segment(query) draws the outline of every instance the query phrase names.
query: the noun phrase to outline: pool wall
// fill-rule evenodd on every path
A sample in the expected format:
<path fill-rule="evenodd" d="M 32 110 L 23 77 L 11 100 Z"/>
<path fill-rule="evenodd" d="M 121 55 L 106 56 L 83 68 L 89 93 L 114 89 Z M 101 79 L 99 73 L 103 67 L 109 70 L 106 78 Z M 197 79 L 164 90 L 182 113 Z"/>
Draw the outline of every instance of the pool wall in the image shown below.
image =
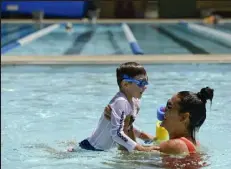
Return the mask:
<path fill-rule="evenodd" d="M 117 56 L 119 55 L 95 56 L 85 56 L 65 55 L 61 57 L 43 56 L 12 56 L 2 57 L 1 60 L 1 65 L 25 65 L 29 64 L 40 65 L 57 64 L 55 65 L 61 64 L 59 65 L 68 64 L 90 64 L 94 65 L 101 64 L 119 64 L 130 61 L 134 61 L 138 62 L 142 64 L 153 64 L 157 63 L 159 64 L 170 63 L 174 64 L 179 63 L 231 63 L 231 58 L 230 54 L 216 55 L 217 54 L 203 55 L 195 55 L 189 54 L 187 55 L 124 55 L 120 57 Z"/>

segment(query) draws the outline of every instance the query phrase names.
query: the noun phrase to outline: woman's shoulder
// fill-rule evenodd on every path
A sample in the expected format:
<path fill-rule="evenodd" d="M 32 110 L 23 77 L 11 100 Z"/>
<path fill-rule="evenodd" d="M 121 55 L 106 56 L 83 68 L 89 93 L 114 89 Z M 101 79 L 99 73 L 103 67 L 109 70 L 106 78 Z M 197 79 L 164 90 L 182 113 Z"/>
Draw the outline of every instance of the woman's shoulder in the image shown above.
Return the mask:
<path fill-rule="evenodd" d="M 189 153 L 187 145 L 181 140 L 179 139 L 170 139 L 170 140 L 163 142 L 160 144 L 160 151 L 164 153 L 171 154 L 176 154 Z"/>
<path fill-rule="evenodd" d="M 197 148 L 198 145 L 199 147 L 199 143 L 197 140 L 195 144 L 194 145 L 193 141 L 184 137 L 180 137 L 182 138 L 177 138 L 183 143 L 181 144 L 185 144 L 187 147 L 189 153 L 195 153 Z"/>

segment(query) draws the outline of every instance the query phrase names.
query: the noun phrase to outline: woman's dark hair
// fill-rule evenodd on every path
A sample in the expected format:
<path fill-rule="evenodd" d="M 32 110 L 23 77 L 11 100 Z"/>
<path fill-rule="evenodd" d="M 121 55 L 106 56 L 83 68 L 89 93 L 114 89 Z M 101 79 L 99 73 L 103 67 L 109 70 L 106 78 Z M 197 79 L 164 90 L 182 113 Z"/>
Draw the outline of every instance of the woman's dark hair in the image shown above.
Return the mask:
<path fill-rule="evenodd" d="M 119 87 L 121 87 L 121 83 L 123 79 L 123 76 L 126 75 L 132 78 L 133 78 L 138 75 L 146 75 L 146 71 L 143 66 L 135 62 L 128 62 L 121 64 L 119 68 L 116 69 L 117 83 Z"/>
<path fill-rule="evenodd" d="M 206 104 L 207 100 L 210 100 L 212 104 L 213 94 L 214 90 L 208 87 L 205 88 L 202 88 L 199 93 L 195 93 L 188 91 L 182 91 L 178 93 L 178 95 L 180 99 L 179 104 L 178 102 L 180 109 L 180 113 L 184 113 L 189 112 L 190 114 L 190 120 L 188 128 L 188 130 L 195 144 L 196 140 L 195 139 L 195 132 L 198 131 L 201 126 L 204 122 L 206 118 Z"/>

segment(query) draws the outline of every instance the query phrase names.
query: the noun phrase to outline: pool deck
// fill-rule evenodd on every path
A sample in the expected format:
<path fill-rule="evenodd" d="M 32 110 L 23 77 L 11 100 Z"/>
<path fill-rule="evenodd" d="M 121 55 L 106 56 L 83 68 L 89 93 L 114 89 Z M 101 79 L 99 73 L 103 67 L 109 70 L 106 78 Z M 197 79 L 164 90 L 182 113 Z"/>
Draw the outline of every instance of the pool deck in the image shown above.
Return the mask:
<path fill-rule="evenodd" d="M 124 62 L 133 61 L 140 62 L 138 63 L 145 64 L 160 64 L 193 63 L 231 63 L 231 54 L 227 54 L 217 55 L 213 54 L 207 55 L 184 55 L 180 54 L 182 55 L 120 55 L 98 56 L 84 56 L 80 55 L 46 56 L 2 56 L 1 59 L 1 65 L 36 65 L 59 64 L 74 64 L 78 65 L 85 64 L 90 64 L 94 65 L 101 64 L 120 64 Z"/>

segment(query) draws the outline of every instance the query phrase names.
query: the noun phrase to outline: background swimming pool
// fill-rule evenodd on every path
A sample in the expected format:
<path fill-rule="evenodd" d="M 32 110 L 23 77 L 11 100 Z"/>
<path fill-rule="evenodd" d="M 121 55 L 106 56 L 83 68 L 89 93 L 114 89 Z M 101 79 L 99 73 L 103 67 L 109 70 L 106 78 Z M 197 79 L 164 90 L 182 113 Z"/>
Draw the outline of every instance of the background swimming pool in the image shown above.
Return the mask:
<path fill-rule="evenodd" d="M 58 153 L 58 151 L 65 151 L 72 142 L 77 142 L 90 135 L 97 124 L 99 117 L 105 106 L 118 89 L 115 77 L 115 69 L 117 65 L 108 66 L 104 65 L 92 66 L 86 65 L 82 66 L 6 66 L 2 67 L 1 78 L 1 89 L 2 101 L 1 108 L 2 112 L 1 125 L 2 167 L 9 169 L 68 169 L 73 168 L 78 169 L 87 168 L 91 169 L 106 168 L 146 169 L 153 168 L 161 168 L 161 157 L 145 153 L 132 154 L 128 155 L 124 158 L 116 149 L 106 152 L 92 152 L 81 150 L 75 153 Z M 145 65 L 149 76 L 150 84 L 146 92 L 143 97 L 141 111 L 136 123 L 139 127 L 150 133 L 155 134 L 156 110 L 159 105 L 164 104 L 168 98 L 177 91 L 186 90 L 199 91 L 202 87 L 209 86 L 215 89 L 215 94 L 211 109 L 208 103 L 207 118 L 199 133 L 198 137 L 202 146 L 202 150 L 206 155 L 206 162 L 211 165 L 205 168 L 215 169 L 220 168 L 225 169 L 229 169 L 231 164 L 231 123 L 230 109 L 231 97 L 231 64 L 193 64 L 171 65 L 160 64 L 158 65 Z"/>
<path fill-rule="evenodd" d="M 88 24 L 74 24 L 74 28 L 72 33 L 66 33 L 64 25 L 47 35 L 37 39 L 26 45 L 25 46 L 16 48 L 6 53 L 6 55 L 23 56 L 34 55 L 32 56 L 43 55 L 55 56 L 68 55 L 115 55 L 132 54 L 132 52 L 126 38 L 123 30 L 120 24 L 99 24 L 93 27 Z M 128 24 L 137 40 L 139 45 L 145 54 L 209 54 L 211 53 L 216 54 L 227 54 L 231 53 L 231 46 L 210 39 L 186 30 L 182 25 L 171 23 L 155 23 L 151 24 Z M 224 23 L 213 28 L 230 34 L 231 27 L 231 23 Z"/>

